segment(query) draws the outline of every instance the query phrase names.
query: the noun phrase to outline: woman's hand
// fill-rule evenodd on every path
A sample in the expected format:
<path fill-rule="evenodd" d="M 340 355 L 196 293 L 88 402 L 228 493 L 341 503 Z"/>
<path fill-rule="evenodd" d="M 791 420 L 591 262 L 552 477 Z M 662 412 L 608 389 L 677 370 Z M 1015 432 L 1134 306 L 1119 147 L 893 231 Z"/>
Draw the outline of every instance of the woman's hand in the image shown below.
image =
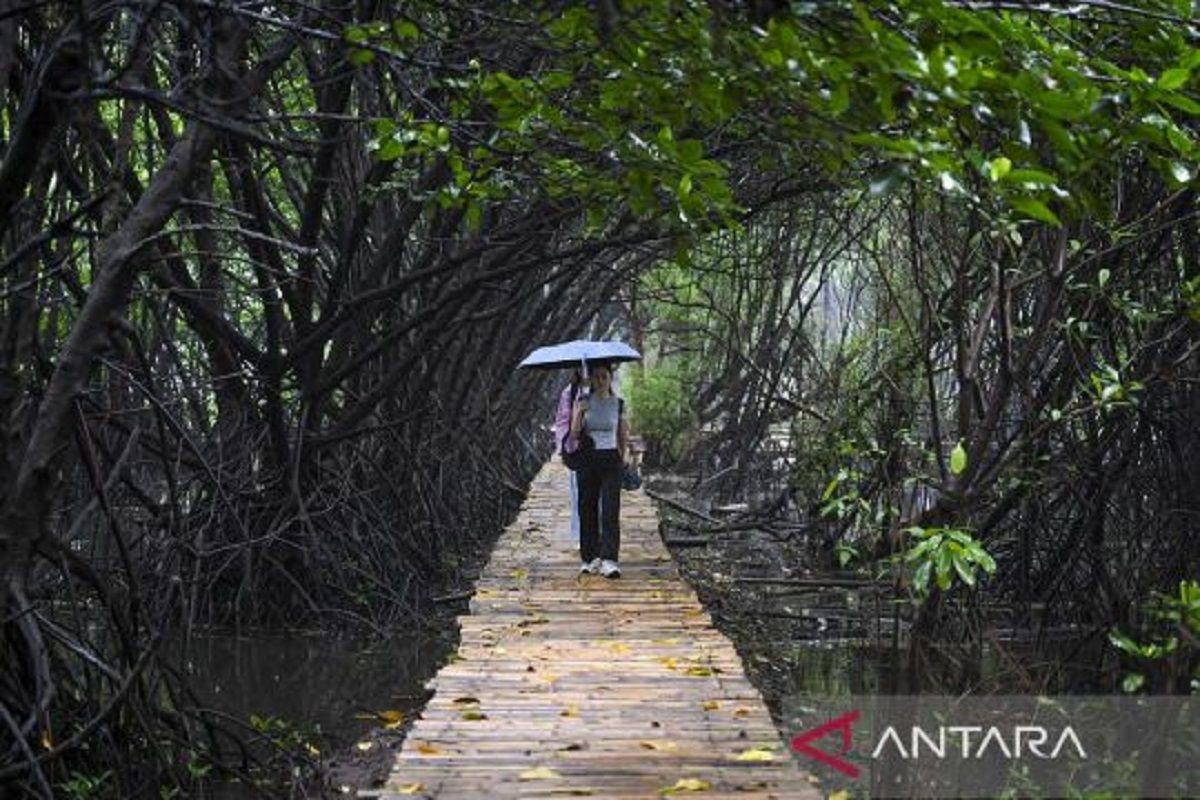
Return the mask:
<path fill-rule="evenodd" d="M 577 437 L 581 434 L 583 426 L 583 419 L 585 414 L 588 409 L 588 402 L 587 398 L 577 398 L 572 412 L 570 430 L 572 436 Z"/>

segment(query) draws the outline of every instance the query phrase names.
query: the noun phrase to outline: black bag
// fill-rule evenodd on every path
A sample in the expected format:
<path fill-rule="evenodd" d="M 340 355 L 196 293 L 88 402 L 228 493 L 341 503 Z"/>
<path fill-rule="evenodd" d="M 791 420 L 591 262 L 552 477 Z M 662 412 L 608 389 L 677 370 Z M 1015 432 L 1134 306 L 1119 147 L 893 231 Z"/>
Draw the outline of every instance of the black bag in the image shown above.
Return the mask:
<path fill-rule="evenodd" d="M 640 488 L 642 484 L 642 479 L 637 468 L 629 464 L 625 464 L 622 468 L 621 481 L 621 489 L 628 491 L 634 491 Z"/>
<path fill-rule="evenodd" d="M 595 450 L 594 441 L 591 436 L 585 433 L 580 438 L 577 448 L 573 451 L 566 451 L 566 444 L 570 434 L 568 433 L 563 440 L 562 461 L 571 471 L 579 471 L 588 465 Z"/>

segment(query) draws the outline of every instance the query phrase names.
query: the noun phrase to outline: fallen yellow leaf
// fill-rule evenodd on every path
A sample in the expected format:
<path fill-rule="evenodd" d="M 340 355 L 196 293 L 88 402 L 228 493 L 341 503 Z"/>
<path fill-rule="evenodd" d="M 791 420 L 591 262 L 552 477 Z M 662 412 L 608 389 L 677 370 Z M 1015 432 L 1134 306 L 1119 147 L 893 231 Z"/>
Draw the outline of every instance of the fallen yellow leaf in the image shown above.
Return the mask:
<path fill-rule="evenodd" d="M 658 657 L 657 660 L 669 669 L 674 670 L 676 669 L 677 659 L 673 657 Z"/>
<path fill-rule="evenodd" d="M 481 702 L 478 698 L 471 696 L 462 696 L 452 700 L 452 704 L 456 706 L 462 706 L 477 705 Z"/>
<path fill-rule="evenodd" d="M 736 757 L 736 761 L 759 762 L 766 762 L 774 760 L 774 754 L 769 748 L 763 747 L 756 747 L 744 751 Z"/>
<path fill-rule="evenodd" d="M 572 705 L 565 708 L 560 712 L 560 716 L 567 717 L 579 717 L 579 711 L 578 706 Z"/>
<path fill-rule="evenodd" d="M 840 790 L 829 795 L 828 800 L 849 800 L 850 794 L 845 790 Z"/>
<path fill-rule="evenodd" d="M 753 713 L 751 709 L 745 706 L 740 706 L 732 712 L 736 716 L 747 716 Z"/>
<path fill-rule="evenodd" d="M 528 770 L 519 774 L 519 779 L 523 781 L 542 780 L 556 779 L 561 777 L 560 773 L 550 768 L 544 766 Z"/>
<path fill-rule="evenodd" d="M 487 714 L 475 709 L 467 709 L 462 711 L 460 715 L 463 720 L 468 721 L 479 721 L 488 719 Z"/>
<path fill-rule="evenodd" d="M 716 710 L 720 708 L 720 703 L 715 700 L 709 700 L 702 703 L 702 707 L 706 710 Z"/>
<path fill-rule="evenodd" d="M 426 742 L 417 742 L 417 748 L 418 752 L 424 755 L 433 755 L 442 753 L 442 750 Z"/>
<path fill-rule="evenodd" d="M 706 666 L 693 666 L 686 669 L 686 674 L 690 676 L 701 677 L 705 677 L 712 676 L 721 670 Z"/>
<path fill-rule="evenodd" d="M 383 727 L 389 730 L 394 730 L 404 724 L 404 711 L 379 711 L 379 718 L 384 722 Z"/>
<path fill-rule="evenodd" d="M 403 795 L 415 795 L 424 791 L 425 787 L 423 783 L 418 782 L 404 785 L 397 790 L 397 793 Z"/>
<path fill-rule="evenodd" d="M 658 793 L 665 795 L 672 795 L 687 792 L 694 792 L 705 791 L 711 788 L 711 783 L 702 779 L 688 778 L 686 779 L 679 779 L 673 786 L 661 788 Z"/>

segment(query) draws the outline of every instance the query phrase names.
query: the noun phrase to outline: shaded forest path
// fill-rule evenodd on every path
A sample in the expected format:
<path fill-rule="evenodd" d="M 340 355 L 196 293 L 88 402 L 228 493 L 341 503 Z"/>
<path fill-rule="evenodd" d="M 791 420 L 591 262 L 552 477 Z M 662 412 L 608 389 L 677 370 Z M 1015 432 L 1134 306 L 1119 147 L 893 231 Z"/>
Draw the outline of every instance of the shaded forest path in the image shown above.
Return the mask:
<path fill-rule="evenodd" d="M 569 538 L 568 472 L 554 461 L 537 475 L 518 518 L 504 531 L 478 583 L 468 616 L 460 617 L 462 636 L 458 653 L 429 684 L 436 693 L 408 735 L 380 797 L 411 795 L 445 798 L 509 797 L 654 797 L 673 785 L 702 797 L 813 798 L 822 796 L 785 749 L 758 691 L 748 682 L 732 643 L 716 629 L 694 593 L 682 580 L 658 535 L 655 508 L 642 492 L 622 494 L 622 579 L 578 575 L 579 557 Z"/>

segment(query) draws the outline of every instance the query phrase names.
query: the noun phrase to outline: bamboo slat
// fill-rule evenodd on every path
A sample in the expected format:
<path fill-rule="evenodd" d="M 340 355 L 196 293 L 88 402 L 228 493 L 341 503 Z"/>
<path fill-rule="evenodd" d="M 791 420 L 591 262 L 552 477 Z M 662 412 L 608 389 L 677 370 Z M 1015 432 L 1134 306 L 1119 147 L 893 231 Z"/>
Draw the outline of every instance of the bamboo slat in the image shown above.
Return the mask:
<path fill-rule="evenodd" d="M 643 492 L 622 494 L 621 579 L 578 575 L 579 551 L 569 540 L 568 473 L 557 461 L 546 466 L 533 483 L 519 516 L 500 537 L 470 601 L 470 613 L 460 618 L 462 639 L 458 653 L 429 684 L 435 693 L 410 732 L 383 789 L 359 796 L 448 798 L 661 797 L 670 786 L 685 789 L 671 796 L 714 798 L 817 798 L 823 795 L 794 761 L 728 639 L 718 632 L 692 590 L 681 579 L 659 537 L 655 509 Z"/>

